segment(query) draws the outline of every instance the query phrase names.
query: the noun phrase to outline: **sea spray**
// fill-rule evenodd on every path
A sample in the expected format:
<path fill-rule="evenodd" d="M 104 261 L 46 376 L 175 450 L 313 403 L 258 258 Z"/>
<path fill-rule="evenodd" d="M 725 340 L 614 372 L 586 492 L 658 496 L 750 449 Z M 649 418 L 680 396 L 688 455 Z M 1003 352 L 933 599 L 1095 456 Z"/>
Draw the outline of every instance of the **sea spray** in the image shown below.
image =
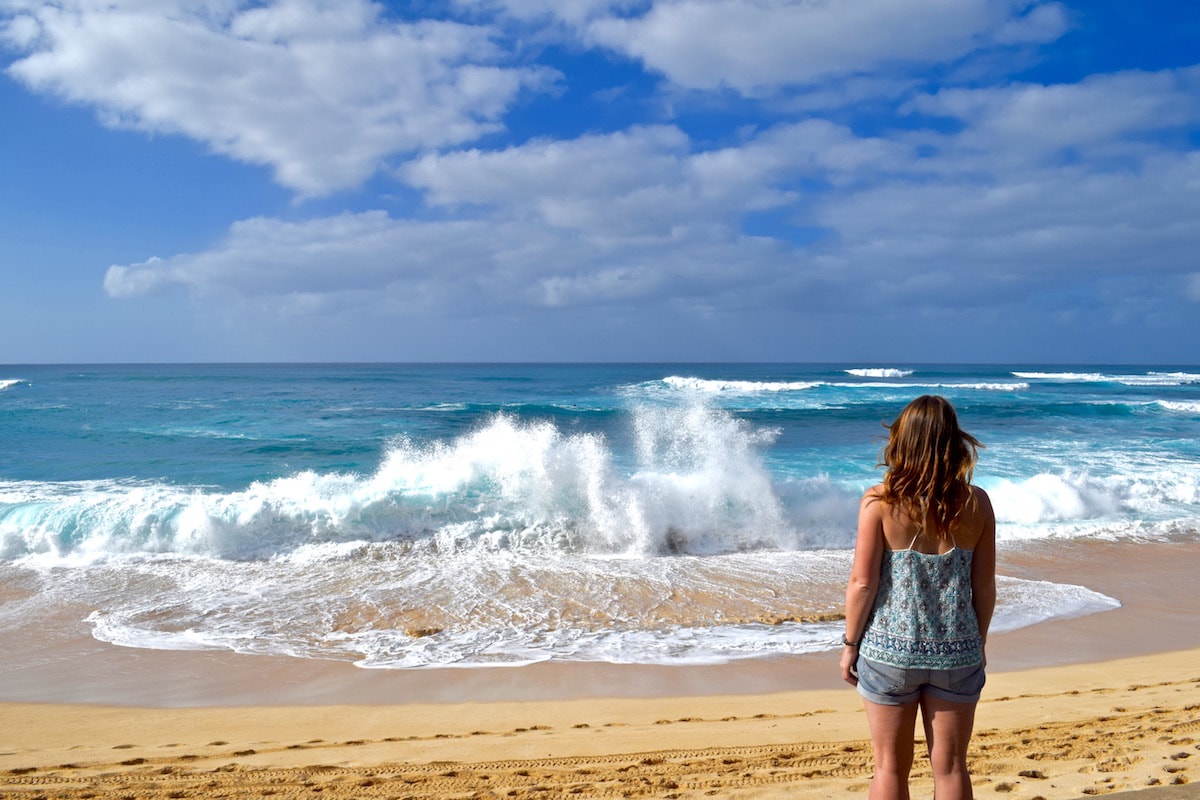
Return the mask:
<path fill-rule="evenodd" d="M 506 414 L 497 415 L 473 431 L 451 441 L 420 444 L 404 438 L 393 440 L 377 470 L 367 475 L 303 472 L 229 492 L 155 484 L 133 485 L 120 482 L 13 486 L 0 498 L 0 552 L 10 559 L 26 554 L 77 562 L 138 553 L 184 553 L 236 559 L 266 558 L 320 542 L 429 541 L 447 553 L 469 547 L 640 556 L 666 552 L 703 554 L 794 546 L 797 539 L 760 454 L 773 438 L 769 431 L 756 430 L 724 412 L 694 407 L 683 409 L 638 409 L 631 415 L 636 443 L 630 463 L 621 463 L 603 436 L 587 433 L 566 435 L 550 422 L 524 422 Z M 846 495 L 829 485 L 830 495 Z"/>

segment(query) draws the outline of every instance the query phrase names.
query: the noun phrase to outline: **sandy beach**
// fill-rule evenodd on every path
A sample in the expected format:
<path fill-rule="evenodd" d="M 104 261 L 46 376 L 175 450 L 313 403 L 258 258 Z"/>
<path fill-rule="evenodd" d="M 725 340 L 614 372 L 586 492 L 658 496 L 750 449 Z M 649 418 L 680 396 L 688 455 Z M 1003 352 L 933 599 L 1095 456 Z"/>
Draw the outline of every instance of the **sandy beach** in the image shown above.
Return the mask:
<path fill-rule="evenodd" d="M 864 797 L 871 772 L 870 745 L 859 698 L 834 677 L 835 654 L 689 669 L 566 664 L 495 670 L 369 671 L 343 664 L 203 653 L 138 651 L 109 647 L 81 638 L 64 645 L 12 647 L 3 657 L 0 690 L 0 796 L 18 798 L 319 797 L 323 798 L 690 797 Z M 971 758 L 977 796 L 1051 800 L 1135 791 L 1139 800 L 1200 797 L 1200 602 L 1194 591 L 1200 544 L 1106 544 L 1065 542 L 1048 555 L 1011 548 L 1002 559 L 1001 574 L 1080 583 L 1120 599 L 1122 608 L 1080 619 L 1055 621 L 996 636 L 989 645 L 990 677 L 979 711 Z M 929 797 L 932 789 L 927 769 L 917 766 L 913 796 Z"/>

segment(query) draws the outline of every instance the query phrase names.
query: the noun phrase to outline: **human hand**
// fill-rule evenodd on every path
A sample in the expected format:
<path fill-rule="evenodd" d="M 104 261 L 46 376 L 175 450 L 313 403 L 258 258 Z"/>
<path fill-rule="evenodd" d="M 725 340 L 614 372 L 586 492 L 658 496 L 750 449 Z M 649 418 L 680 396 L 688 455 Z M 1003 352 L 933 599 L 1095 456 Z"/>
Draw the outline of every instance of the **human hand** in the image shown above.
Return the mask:
<path fill-rule="evenodd" d="M 840 665 L 843 680 L 852 686 L 856 687 L 858 683 L 857 672 L 858 649 L 850 646 L 844 646 L 841 658 Z"/>

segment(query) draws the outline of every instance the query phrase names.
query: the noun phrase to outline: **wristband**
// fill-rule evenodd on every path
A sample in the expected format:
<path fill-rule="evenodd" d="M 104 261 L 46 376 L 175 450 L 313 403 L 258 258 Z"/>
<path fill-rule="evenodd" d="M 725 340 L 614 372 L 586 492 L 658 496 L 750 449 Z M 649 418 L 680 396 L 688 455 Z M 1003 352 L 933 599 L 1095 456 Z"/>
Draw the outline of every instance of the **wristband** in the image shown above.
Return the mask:
<path fill-rule="evenodd" d="M 861 640 L 855 641 L 850 641 L 843 633 L 842 640 L 842 644 L 849 647 L 858 648 L 860 644 Z"/>

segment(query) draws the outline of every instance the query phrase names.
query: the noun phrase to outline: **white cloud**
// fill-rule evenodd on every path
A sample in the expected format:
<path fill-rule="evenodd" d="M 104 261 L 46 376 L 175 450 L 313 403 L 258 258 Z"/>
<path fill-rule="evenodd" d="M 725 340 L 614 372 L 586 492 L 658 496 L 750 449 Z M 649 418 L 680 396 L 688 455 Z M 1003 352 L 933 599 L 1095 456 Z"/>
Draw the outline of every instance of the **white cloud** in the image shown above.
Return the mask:
<path fill-rule="evenodd" d="M 281 0 L 266 5 L 226 2 L 66 0 L 56 4 L 8 1 L 7 41 L 28 53 L 10 66 L 9 72 L 32 89 L 96 108 L 107 125 L 189 136 L 236 160 L 272 167 L 278 182 L 307 195 L 358 186 L 394 154 L 468 142 L 501 128 L 501 118 L 523 88 L 546 89 L 556 75 L 549 69 L 506 66 L 489 28 L 444 21 L 393 22 L 381 17 L 381 7 L 366 0 Z"/>
<path fill-rule="evenodd" d="M 642 128 L 605 136 L 586 136 L 573 141 L 538 141 L 496 152 L 472 151 L 425 156 L 406 166 L 400 174 L 407 182 L 426 191 L 427 201 L 436 206 L 482 205 L 504 215 L 530 218 L 552 227 L 567 228 L 602 235 L 658 235 L 668 231 L 695 206 L 688 199 L 695 187 L 689 186 L 683 169 L 689 146 L 687 138 L 680 130 L 666 126 Z"/>
<path fill-rule="evenodd" d="M 962 308 L 1039 303 L 1054 313 L 1094 307 L 1112 319 L 1137 319 L 1173 299 L 1152 289 L 1156 280 L 1196 300 L 1200 158 L 1187 136 L 1200 118 L 1200 68 L 1098 75 L 1074 84 L 946 88 L 916 97 L 871 136 L 806 113 L 838 103 L 849 107 L 880 94 L 913 96 L 917 84 L 882 68 L 896 61 L 947 62 L 982 46 L 1053 38 L 1065 23 L 1057 4 L 971 0 L 792 2 L 765 0 L 664 0 L 645 10 L 584 1 L 561 7 L 558 20 L 606 46 L 638 56 L 682 86 L 756 91 L 808 84 L 773 106 L 807 110 L 796 119 L 720 134 L 702 145 L 679 125 L 644 124 L 565 139 L 533 139 L 492 150 L 451 148 L 497 125 L 518 90 L 539 75 L 488 64 L 503 59 L 483 27 L 443 22 L 387 23 L 367 4 L 319 5 L 298 0 L 245 10 L 216 3 L 166 16 L 123 6 L 119 15 L 37 8 L 38 32 L 11 27 L 9 39 L 31 42 L 32 53 L 13 67 L 27 82 L 106 109 L 123 125 L 185 132 L 243 160 L 272 164 L 284 182 L 311 193 L 359 182 L 391 154 L 428 147 L 388 173 L 418 193 L 423 207 L 407 218 L 371 210 L 291 222 L 268 216 L 239 221 L 210 249 L 110 267 L 104 287 L 112 297 L 138 297 L 183 287 L 205 305 L 246 306 L 280 318 L 324 315 L 480 319 L 503 314 L 550 315 L 669 307 L 683 316 L 828 313 L 842 306 L 878 318 L 901 307 L 915 314 L 958 313 Z M 557 7 L 541 0 L 507 0 L 508 13 L 539 21 Z"/>
<path fill-rule="evenodd" d="M 204 252 L 109 268 L 104 287 L 111 297 L 135 297 L 183 285 L 201 296 L 255 298 L 279 314 L 317 308 L 348 296 L 362 309 L 384 304 L 404 311 L 464 316 L 504 308 L 580 306 L 614 302 L 639 303 L 689 296 L 719 297 L 722 293 L 760 282 L 778 266 L 781 249 L 771 241 L 710 240 L 698 235 L 644 241 L 612 240 L 611 250 L 584 247 L 575 233 L 518 220 L 480 220 L 422 223 L 393 219 L 382 212 L 368 212 L 300 223 L 261 218 L 236 224 L 222 245 Z"/>
<path fill-rule="evenodd" d="M 820 222 L 840 232 L 845 247 L 841 258 L 864 261 L 870 252 L 888 252 L 893 270 L 920 272 L 925 264 L 960 262 L 975 283 L 1018 297 L 1048 286 L 1074 285 L 1079 292 L 1108 276 L 1160 276 L 1166 285 L 1194 267 L 1194 252 L 1200 251 L 1200 229 L 1188 222 L 1200 209 L 1200 154 L 1188 145 L 1186 133 L 1200 120 L 1200 68 L 1153 73 L 1133 72 L 1093 76 L 1075 85 L 1021 85 L 968 90 L 951 88 L 913 102 L 915 110 L 954 117 L 964 128 L 955 134 L 903 133 L 915 146 L 930 146 L 932 153 L 912 164 L 909 178 L 880 181 L 855 193 L 835 195 L 819 209 Z"/>
<path fill-rule="evenodd" d="M 614 134 L 585 136 L 572 141 L 537 141 L 495 152 L 468 151 L 420 157 L 399 172 L 404 181 L 425 191 L 428 204 L 447 207 L 482 206 L 488 215 L 517 216 L 558 228 L 573 229 L 603 240 L 619 237 L 671 237 L 689 228 L 728 232 L 737 230 L 742 214 L 790 205 L 796 201 L 796 193 L 782 188 L 801 175 L 818 175 L 834 182 L 848 180 L 867 170 L 898 169 L 912 158 L 912 147 L 879 139 L 855 137 L 847 128 L 819 120 L 779 125 L 738 145 L 693 153 L 688 136 L 671 125 L 634 128 Z"/>
<path fill-rule="evenodd" d="M 938 296 L 948 302 L 954 295 L 978 303 L 1063 294 L 1065 303 L 1093 302 L 1119 317 L 1118 308 L 1145 299 L 1104 288 L 1119 280 L 1175 285 L 1195 267 L 1194 252 L 1200 252 L 1200 228 L 1189 222 L 1200 210 L 1200 154 L 1188 145 L 1186 133 L 1200 118 L 1196 87 L 1200 72 L 1195 69 L 1095 76 L 1075 85 L 1021 85 L 970 90 L 945 90 L 913 102 L 915 110 L 954 117 L 964 128 L 953 134 L 897 133 L 901 139 L 930 151 L 901 174 L 877 176 L 853 191 L 834 191 L 814 211 L 819 225 L 838 232 L 839 248 L 820 255 L 828 268 L 858 271 L 867 287 L 878 296 Z"/>
<path fill-rule="evenodd" d="M 967 126 L 965 131 L 942 140 L 960 154 L 976 152 L 997 166 L 997 157 L 1037 160 L 1063 155 L 1063 148 L 1076 148 L 1075 154 L 1096 158 L 1149 152 L 1157 147 L 1151 134 L 1194 124 L 1200 117 L 1200 66 L 1186 69 L 1153 73 L 1131 72 L 1092 76 L 1076 84 L 1042 86 L 1025 84 L 979 89 L 945 89 L 913 101 L 910 107 L 924 113 L 955 118 Z"/>
<path fill-rule="evenodd" d="M 35 45 L 40 34 L 40 27 L 32 17 L 26 16 L 20 16 L 0 22 L 0 41 L 15 49 L 23 51 L 30 49 Z"/>
<path fill-rule="evenodd" d="M 1076 169 L 1050 170 L 1009 180 L 997 175 L 986 185 L 963 180 L 957 183 L 894 182 L 831 198 L 817 212 L 819 223 L 839 233 L 840 245 L 825 258 L 876 283 L 881 294 L 897 294 L 898 285 L 928 274 L 942 275 L 938 297 L 970 295 L 979 300 L 1030 296 L 1050 285 L 1085 287 L 1105 275 L 1170 276 L 1191 268 L 1200 245 L 1200 231 L 1186 221 L 1197 207 L 1196 193 L 1186 186 L 1200 177 L 1195 159 L 1165 158 L 1146 164 L 1140 174 L 1084 174 Z"/>
<path fill-rule="evenodd" d="M 382 211 L 343 214 L 304 222 L 290 222 L 272 218 L 252 218 L 234 224 L 222 244 L 203 253 L 151 259 L 141 264 L 110 266 L 105 279 L 105 290 L 113 297 L 141 295 L 180 285 L 203 291 L 227 291 L 256 296 L 286 296 L 376 288 L 403 281 L 420 281 L 438 273 L 447 276 L 445 265 L 460 264 L 462 253 L 456 253 L 457 229 L 464 226 L 447 223 L 435 226 L 423 226 L 391 219 Z"/>
<path fill-rule="evenodd" d="M 952 61 L 984 46 L 1053 40 L 1066 29 L 1065 15 L 1058 3 L 1032 3 L 1013 0 L 741 0 L 657 0 L 643 16 L 594 16 L 581 26 L 581 36 L 591 44 L 606 47 L 642 61 L 648 67 L 685 88 L 707 90 L 728 87 L 750 96 L 784 86 L 811 85 L 832 77 L 846 77 L 875 72 L 898 63 L 930 64 Z"/>
<path fill-rule="evenodd" d="M 752 291 L 798 265 L 786 244 L 742 235 L 737 222 L 744 210 L 787 203 L 787 197 L 763 184 L 763 176 L 780 164 L 781 150 L 803 137 L 779 132 L 752 148 L 692 155 L 686 137 L 671 127 L 649 127 L 612 135 L 583 137 L 569 142 L 538 142 L 493 153 L 469 152 L 421 157 L 402 174 L 426 193 L 431 206 L 447 209 L 450 219 L 423 222 L 394 218 L 378 211 L 294 223 L 264 218 L 237 223 L 221 245 L 207 251 L 109 268 L 104 287 L 111 296 L 132 296 L 184 285 L 200 293 L 286 298 L 290 305 L 296 296 L 345 291 L 380 292 L 394 304 L 432 305 L 458 314 L 496 304 L 535 308 L 619 302 L 641 303 L 672 298 Z M 840 136 L 851 150 L 850 134 L 823 130 L 807 132 L 825 143 Z"/>
<path fill-rule="evenodd" d="M 695 299 L 695 309 L 824 308 L 853 296 L 857 309 L 887 309 L 902 301 L 915 310 L 1025 301 L 1064 293 L 1114 308 L 1129 299 L 1109 289 L 1113 281 L 1191 280 L 1200 241 L 1195 215 L 1200 202 L 1200 155 L 1157 140 L 1153 134 L 1200 116 L 1180 94 L 1194 76 L 1185 73 L 1115 76 L 1072 86 L 1021 86 L 934 95 L 917 103 L 925 112 L 953 113 L 965 127 L 953 135 L 904 130 L 869 138 L 822 119 L 780 125 L 744 136 L 740 143 L 702 150 L 675 126 L 647 126 L 564 141 L 540 140 L 499 150 L 425 154 L 402 167 L 397 176 L 422 192 L 433 221 L 395 219 L 380 211 L 295 223 L 265 218 L 238 223 L 221 245 L 209 251 L 111 269 L 105 287 L 114 296 L 142 294 L 172 285 L 272 299 L 295 312 L 321 307 L 320 297 L 468 315 L 500 308 L 624 307 Z M 744 235 L 743 220 L 761 211 L 782 217 L 806 234 L 788 242 L 789 225 L 778 228 L 777 237 Z M 1079 158 L 1069 161 L 1046 157 L 1065 146 L 1077 147 Z M 1039 140 L 1039 120 L 1049 128 Z"/>

